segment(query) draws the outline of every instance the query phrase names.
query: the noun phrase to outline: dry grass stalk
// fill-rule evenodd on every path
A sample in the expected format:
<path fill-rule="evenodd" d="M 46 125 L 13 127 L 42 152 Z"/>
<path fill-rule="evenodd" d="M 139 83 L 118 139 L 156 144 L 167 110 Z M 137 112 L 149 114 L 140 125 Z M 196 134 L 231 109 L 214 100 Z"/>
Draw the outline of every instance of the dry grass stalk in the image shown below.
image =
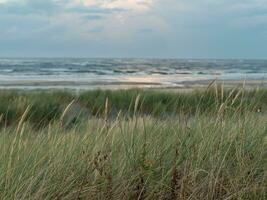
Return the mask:
<path fill-rule="evenodd" d="M 75 102 L 75 100 L 74 100 L 70 102 L 64 110 L 60 118 L 60 123 L 62 128 L 63 126 L 63 124 L 64 118 L 67 113 L 71 107 Z"/>

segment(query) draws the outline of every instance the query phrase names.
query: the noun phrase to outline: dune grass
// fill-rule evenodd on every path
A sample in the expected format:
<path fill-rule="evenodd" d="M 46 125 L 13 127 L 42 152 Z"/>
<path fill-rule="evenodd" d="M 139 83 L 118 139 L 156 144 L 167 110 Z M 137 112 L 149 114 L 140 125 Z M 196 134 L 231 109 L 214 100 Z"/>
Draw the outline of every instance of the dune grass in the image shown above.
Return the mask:
<path fill-rule="evenodd" d="M 138 114 L 143 115 L 147 115 L 155 117 L 162 117 L 179 114 L 182 112 L 193 116 L 196 112 L 213 114 L 217 112 L 221 105 L 228 110 L 236 111 L 249 110 L 253 112 L 260 110 L 266 110 L 267 106 L 267 89 L 262 89 L 247 91 L 237 88 L 230 90 L 224 90 L 220 87 L 215 87 L 203 90 L 186 93 L 165 92 L 161 91 L 137 90 L 101 91 L 103 90 L 88 91 L 78 94 L 65 91 L 24 92 L 18 91 L 0 91 L 0 126 L 6 126 L 18 123 L 26 108 L 30 106 L 29 112 L 27 116 L 27 121 L 38 127 L 46 126 L 52 122 L 58 120 L 69 103 L 74 100 L 80 107 L 88 110 L 92 116 L 101 117 L 104 113 L 106 101 L 108 100 L 108 115 L 116 117 L 119 112 L 131 117 L 134 113 L 134 109 L 138 110 Z M 135 102 L 138 95 L 139 103 L 135 109 Z"/>
<path fill-rule="evenodd" d="M 76 95 L 66 92 L 55 93 L 25 92 L 0 92 L 1 105 L 0 109 L 2 126 L 0 130 L 0 199 L 7 199 L 187 199 L 266 199 L 267 164 L 267 115 L 266 111 L 267 99 L 267 90 L 244 91 L 240 89 L 225 91 L 216 87 L 205 91 L 196 91 L 192 93 L 173 93 L 154 91 L 131 90 L 127 91 L 92 91 Z M 62 127 L 60 120 L 73 99 L 85 108 L 90 109 L 90 117 L 81 119 L 70 128 Z"/>

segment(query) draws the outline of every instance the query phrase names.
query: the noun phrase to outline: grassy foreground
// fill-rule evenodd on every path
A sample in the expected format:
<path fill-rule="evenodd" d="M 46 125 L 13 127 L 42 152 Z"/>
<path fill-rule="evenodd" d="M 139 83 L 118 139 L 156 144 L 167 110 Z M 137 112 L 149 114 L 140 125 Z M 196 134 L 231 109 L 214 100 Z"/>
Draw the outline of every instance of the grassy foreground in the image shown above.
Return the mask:
<path fill-rule="evenodd" d="M 267 90 L 244 91 L 240 89 L 225 91 L 216 87 L 205 91 L 196 91 L 192 93 L 172 93 L 136 90 L 124 91 L 92 91 L 77 95 L 65 92 L 51 93 L 1 91 L 0 96 L 0 116 L 1 121 L 0 138 L 0 199 L 183 199 L 266 199 L 267 163 Z M 87 109 L 88 114 L 77 118 L 70 127 L 65 127 L 61 122 L 74 104 L 78 104 L 80 110 Z"/>

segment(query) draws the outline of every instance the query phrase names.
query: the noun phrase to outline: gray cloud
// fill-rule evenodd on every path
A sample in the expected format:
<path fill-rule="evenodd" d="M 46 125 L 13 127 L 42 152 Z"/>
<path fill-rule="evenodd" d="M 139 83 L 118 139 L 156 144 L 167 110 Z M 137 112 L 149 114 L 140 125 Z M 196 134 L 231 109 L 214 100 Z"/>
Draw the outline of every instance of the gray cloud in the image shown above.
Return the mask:
<path fill-rule="evenodd" d="M 22 15 L 35 14 L 39 15 L 44 14 L 49 14 L 58 12 L 63 10 L 64 5 L 63 4 L 53 0 L 26 0 L 28 1 L 9 2 L 2 4 L 0 4 L 0 13 L 1 15 L 5 14 L 12 15 Z"/>
<path fill-rule="evenodd" d="M 89 20 L 100 20 L 105 19 L 105 17 L 101 15 L 88 15 L 84 16 L 84 19 Z"/>
<path fill-rule="evenodd" d="M 152 33 L 155 31 L 151 28 L 142 28 L 138 30 L 140 33 Z"/>
<path fill-rule="evenodd" d="M 89 30 L 91 31 L 89 32 L 94 33 L 99 33 L 105 30 L 104 29 L 103 27 L 96 27 Z"/>
<path fill-rule="evenodd" d="M 109 14 L 121 12 L 128 11 L 124 9 L 113 8 L 109 8 L 95 7 L 97 6 L 91 7 L 75 6 L 73 7 L 68 8 L 67 7 L 66 12 L 83 13 L 98 14 Z"/>
<path fill-rule="evenodd" d="M 60 12 L 68 13 L 93 14 L 109 14 L 121 12 L 126 11 L 125 9 L 113 8 L 103 8 L 99 6 L 88 7 L 80 6 L 68 6 L 69 1 L 65 0 L 60 1 L 54 0 L 27 0 L 23 1 L 8 1 L 4 4 L 0 4 L 0 13 L 1 15 L 5 14 L 12 15 L 21 15 L 34 14 L 38 15 L 45 14 L 57 14 Z"/>
<path fill-rule="evenodd" d="M 189 0 L 185 1 L 173 0 L 154 0 L 150 10 L 141 13 L 133 12 L 129 9 L 110 8 L 104 7 L 99 3 L 94 6 L 87 7 L 80 4 L 70 4 L 71 0 L 15 0 L 0 5 L 0 56 L 14 56 L 25 55 L 30 56 L 34 55 L 53 56 L 112 56 L 167 57 L 217 57 L 266 58 L 267 52 L 267 16 L 267 0 Z M 145 1 L 140 1 L 142 5 Z"/>

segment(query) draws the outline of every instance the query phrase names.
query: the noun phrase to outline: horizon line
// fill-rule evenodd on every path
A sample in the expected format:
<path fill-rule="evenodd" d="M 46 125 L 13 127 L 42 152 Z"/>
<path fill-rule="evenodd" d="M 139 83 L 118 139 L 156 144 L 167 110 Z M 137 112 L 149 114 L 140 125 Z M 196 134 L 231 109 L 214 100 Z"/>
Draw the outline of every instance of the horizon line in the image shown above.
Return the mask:
<path fill-rule="evenodd" d="M 74 56 L 0 56 L 0 59 L 144 59 L 151 60 L 149 59 L 158 60 L 241 60 L 239 61 L 246 60 L 259 60 L 266 61 L 267 59 L 267 58 L 223 58 L 209 57 L 211 58 L 205 57 L 194 57 L 196 58 L 188 57 L 139 57 L 131 56 L 127 57 L 121 56 L 123 57 L 119 57 L 113 56 L 115 57 L 109 56 L 104 57 L 100 56 L 98 57 L 94 57 Z"/>

